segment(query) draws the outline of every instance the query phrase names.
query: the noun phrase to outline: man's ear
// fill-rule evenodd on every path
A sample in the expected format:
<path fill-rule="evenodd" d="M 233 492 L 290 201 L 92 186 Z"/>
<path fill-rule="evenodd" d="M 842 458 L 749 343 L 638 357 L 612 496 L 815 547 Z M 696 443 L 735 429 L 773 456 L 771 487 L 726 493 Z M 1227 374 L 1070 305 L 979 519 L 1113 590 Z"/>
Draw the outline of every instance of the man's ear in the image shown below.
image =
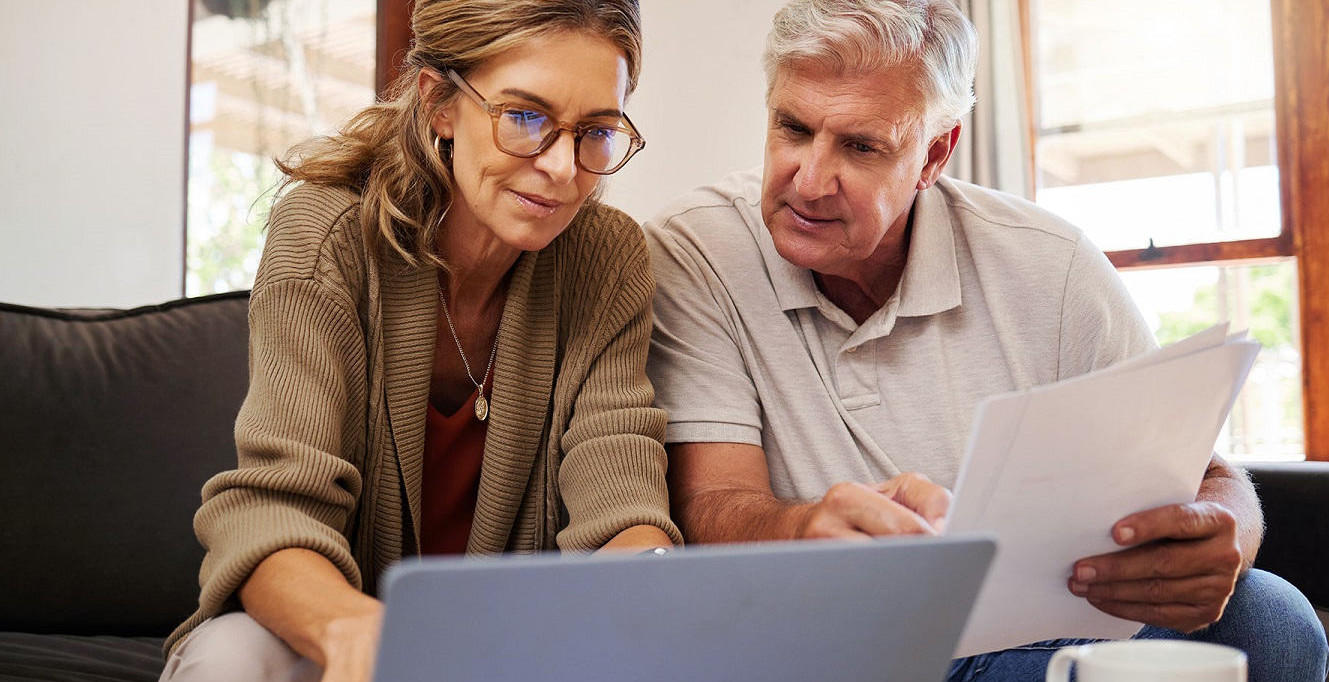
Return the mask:
<path fill-rule="evenodd" d="M 925 190 L 934 184 L 941 173 L 957 145 L 961 130 L 961 124 L 957 122 L 952 129 L 933 138 L 929 143 L 925 165 L 922 170 L 917 186 L 917 190 Z"/>
<path fill-rule="evenodd" d="M 417 81 L 417 88 L 421 102 L 428 102 L 435 88 L 443 87 L 443 77 L 431 69 L 421 69 Z M 452 139 L 454 135 L 449 106 L 441 106 L 436 111 L 430 124 L 437 136 L 446 139 Z"/>

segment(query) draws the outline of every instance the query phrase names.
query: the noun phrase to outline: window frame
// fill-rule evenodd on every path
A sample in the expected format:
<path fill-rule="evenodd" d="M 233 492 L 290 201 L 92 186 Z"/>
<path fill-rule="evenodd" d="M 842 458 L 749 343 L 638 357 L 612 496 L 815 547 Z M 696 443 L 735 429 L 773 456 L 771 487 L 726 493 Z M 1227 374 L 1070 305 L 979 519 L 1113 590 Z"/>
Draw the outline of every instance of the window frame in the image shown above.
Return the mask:
<path fill-rule="evenodd" d="M 1329 297 L 1316 297 L 1315 291 L 1329 291 L 1329 195 L 1316 190 L 1329 185 L 1329 157 L 1313 151 L 1329 149 L 1329 111 L 1314 105 L 1329 101 L 1329 45 L 1321 37 L 1329 34 L 1329 6 L 1297 0 L 1271 0 L 1275 78 L 1275 120 L 1282 222 L 1279 236 L 1235 241 L 1197 243 L 1107 252 L 1107 257 L 1120 270 L 1203 265 L 1252 265 L 1291 258 L 1297 263 L 1305 448 L 1307 461 L 1329 461 Z M 1036 63 L 1033 52 L 1033 0 L 1019 0 L 1026 91 L 1029 169 L 1036 176 L 1038 130 L 1036 118 Z M 1029 187 L 1037 187 L 1031 176 Z"/>

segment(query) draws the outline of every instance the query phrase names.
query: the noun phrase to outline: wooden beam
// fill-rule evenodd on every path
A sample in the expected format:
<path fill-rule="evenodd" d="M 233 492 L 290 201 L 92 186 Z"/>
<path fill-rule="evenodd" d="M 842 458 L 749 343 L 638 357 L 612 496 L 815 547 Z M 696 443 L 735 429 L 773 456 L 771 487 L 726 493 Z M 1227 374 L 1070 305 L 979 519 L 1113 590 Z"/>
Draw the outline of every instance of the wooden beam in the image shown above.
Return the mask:
<path fill-rule="evenodd" d="M 1146 268 L 1193 265 L 1218 265 L 1234 261 L 1246 261 L 1242 264 L 1255 264 L 1253 260 L 1271 260 L 1293 256 L 1292 241 L 1281 237 L 1172 246 L 1107 252 L 1108 259 L 1119 269 Z"/>
<path fill-rule="evenodd" d="M 376 50 L 375 91 L 381 100 L 384 96 L 386 91 L 400 74 L 403 61 L 410 48 L 412 37 L 410 23 L 413 0 L 377 0 L 376 21 Z"/>
<path fill-rule="evenodd" d="M 1273 38 L 1275 53 L 1275 100 L 1278 132 L 1278 149 L 1284 236 L 1289 237 L 1298 260 L 1303 393 L 1307 459 L 1329 461 L 1329 194 L 1324 189 L 1329 186 L 1329 64 L 1329 4 L 1313 0 L 1272 0 Z"/>
<path fill-rule="evenodd" d="M 1038 120 L 1037 75 L 1037 67 L 1035 59 L 1034 36 L 1030 0 L 1018 0 L 1018 10 L 1024 90 L 1024 118 L 1027 147 L 1027 174 L 1028 200 L 1036 201 L 1038 170 L 1037 148 L 1039 124 Z"/>

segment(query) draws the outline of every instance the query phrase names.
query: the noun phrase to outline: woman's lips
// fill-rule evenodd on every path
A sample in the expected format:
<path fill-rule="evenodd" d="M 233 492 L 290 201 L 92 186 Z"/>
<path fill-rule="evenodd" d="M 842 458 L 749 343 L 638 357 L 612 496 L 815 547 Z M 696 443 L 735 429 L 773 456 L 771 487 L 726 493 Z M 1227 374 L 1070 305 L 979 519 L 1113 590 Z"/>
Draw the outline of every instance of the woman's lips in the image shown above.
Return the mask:
<path fill-rule="evenodd" d="M 543 197 L 539 195 L 531 194 L 510 190 L 521 207 L 529 213 L 537 217 L 547 217 L 556 212 L 561 205 L 561 202 Z"/>

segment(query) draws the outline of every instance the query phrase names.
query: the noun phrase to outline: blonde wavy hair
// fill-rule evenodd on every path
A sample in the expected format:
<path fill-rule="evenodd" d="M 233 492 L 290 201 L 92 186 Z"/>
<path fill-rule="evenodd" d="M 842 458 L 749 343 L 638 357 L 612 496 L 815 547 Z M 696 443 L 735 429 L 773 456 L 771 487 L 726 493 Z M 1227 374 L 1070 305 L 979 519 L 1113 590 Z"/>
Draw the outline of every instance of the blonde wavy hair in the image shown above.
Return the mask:
<path fill-rule="evenodd" d="M 459 91 L 446 77 L 422 99 L 417 84 L 421 69 L 452 69 L 464 76 L 489 60 L 533 38 L 557 32 L 581 32 L 605 38 L 622 50 L 628 67 L 628 93 L 635 89 L 641 69 L 641 28 L 638 0 L 416 0 L 411 20 L 414 43 L 405 60 L 405 69 L 387 91 L 386 98 L 355 115 L 337 135 L 311 139 L 292 148 L 276 165 L 286 176 L 282 188 L 298 182 L 347 186 L 361 193 L 361 223 L 372 244 L 388 246 L 412 267 L 429 264 L 446 269 L 447 265 L 434 251 L 443 216 L 452 199 L 453 178 L 450 167 L 437 153 L 430 121 Z"/>

